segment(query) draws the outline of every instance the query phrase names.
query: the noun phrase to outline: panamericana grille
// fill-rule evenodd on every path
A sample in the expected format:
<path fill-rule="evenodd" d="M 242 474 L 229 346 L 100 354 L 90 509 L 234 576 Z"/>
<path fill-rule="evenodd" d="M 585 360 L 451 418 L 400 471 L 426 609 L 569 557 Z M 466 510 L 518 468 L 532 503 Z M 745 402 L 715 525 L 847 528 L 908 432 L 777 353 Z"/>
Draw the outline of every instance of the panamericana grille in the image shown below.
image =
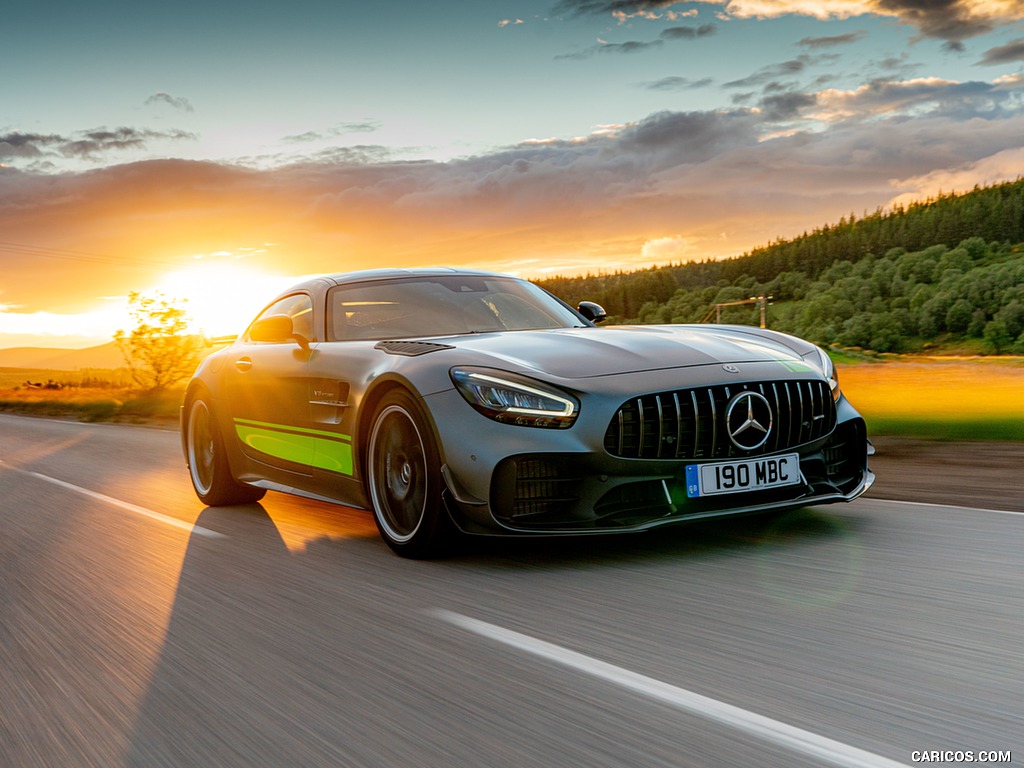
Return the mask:
<path fill-rule="evenodd" d="M 819 380 L 787 380 L 710 386 L 644 395 L 628 401 L 619 408 L 606 431 L 604 447 L 612 455 L 624 458 L 659 459 L 712 459 L 765 454 L 800 446 L 829 434 L 835 427 L 837 418 L 834 399 L 827 383 Z M 772 413 L 771 435 L 763 445 L 753 450 L 738 450 L 728 438 L 725 418 L 729 402 L 738 392 L 753 390 L 766 398 Z"/>

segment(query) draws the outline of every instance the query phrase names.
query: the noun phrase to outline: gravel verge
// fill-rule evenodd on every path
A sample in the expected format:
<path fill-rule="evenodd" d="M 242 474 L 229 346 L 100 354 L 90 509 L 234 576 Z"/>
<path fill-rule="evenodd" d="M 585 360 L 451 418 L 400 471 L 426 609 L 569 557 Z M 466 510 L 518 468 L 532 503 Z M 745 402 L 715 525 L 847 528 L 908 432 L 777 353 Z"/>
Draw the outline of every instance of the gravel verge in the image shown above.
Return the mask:
<path fill-rule="evenodd" d="M 878 478 L 868 495 L 875 498 L 940 504 L 1020 512 L 1024 512 L 1024 442 L 948 442 L 896 437 L 872 437 L 877 453 L 868 463 Z"/>

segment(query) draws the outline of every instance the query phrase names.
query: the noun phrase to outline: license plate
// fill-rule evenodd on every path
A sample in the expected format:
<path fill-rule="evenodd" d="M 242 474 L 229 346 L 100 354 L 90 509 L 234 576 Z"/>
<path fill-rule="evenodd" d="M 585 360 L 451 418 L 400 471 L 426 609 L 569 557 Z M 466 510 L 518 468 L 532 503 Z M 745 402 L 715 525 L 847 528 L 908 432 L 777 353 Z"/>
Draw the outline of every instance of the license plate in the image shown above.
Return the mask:
<path fill-rule="evenodd" d="M 686 466 L 686 482 L 688 498 L 722 494 L 741 493 L 799 484 L 801 480 L 799 465 L 799 454 L 794 453 L 778 456 Z"/>

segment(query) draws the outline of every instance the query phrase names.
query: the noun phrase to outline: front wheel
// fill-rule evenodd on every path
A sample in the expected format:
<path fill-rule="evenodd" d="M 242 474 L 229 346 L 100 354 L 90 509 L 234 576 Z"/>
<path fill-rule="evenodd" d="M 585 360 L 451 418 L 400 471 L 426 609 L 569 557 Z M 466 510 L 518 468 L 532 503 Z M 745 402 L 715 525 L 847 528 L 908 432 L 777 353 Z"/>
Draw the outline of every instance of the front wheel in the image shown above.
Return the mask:
<path fill-rule="evenodd" d="M 223 439 L 214 415 L 206 397 L 201 393 L 190 400 L 186 408 L 185 435 L 186 451 L 191 480 L 196 493 L 202 502 L 210 506 L 232 505 L 255 502 L 265 495 L 265 490 L 240 483 L 232 476 L 225 452 Z"/>
<path fill-rule="evenodd" d="M 369 434 L 367 461 L 369 490 L 373 506 L 375 521 L 383 540 L 399 555 L 415 558 L 425 558 L 442 554 L 450 540 L 453 528 L 441 502 L 440 460 L 433 437 L 419 406 L 409 393 L 397 389 L 383 398 L 374 415 Z"/>

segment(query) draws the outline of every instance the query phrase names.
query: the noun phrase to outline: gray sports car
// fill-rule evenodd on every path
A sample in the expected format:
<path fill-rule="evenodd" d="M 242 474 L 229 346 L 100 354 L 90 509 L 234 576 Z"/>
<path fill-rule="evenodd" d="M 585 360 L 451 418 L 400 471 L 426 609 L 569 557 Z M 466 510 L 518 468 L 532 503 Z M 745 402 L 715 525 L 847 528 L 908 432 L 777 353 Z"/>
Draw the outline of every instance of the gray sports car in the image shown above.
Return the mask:
<path fill-rule="evenodd" d="M 450 269 L 368 271 L 315 278 L 298 285 L 271 302 L 236 341 L 203 361 L 188 388 L 182 411 L 182 446 L 198 498 L 210 506 L 254 502 L 270 489 L 371 509 L 383 539 L 398 554 L 420 558 L 438 553 L 457 530 L 475 534 L 574 534 L 634 531 L 699 518 L 853 500 L 873 483 L 864 421 L 841 393 L 834 366 L 821 348 L 788 335 L 750 327 L 694 325 L 597 327 L 605 312 L 588 301 L 574 309 L 530 282 L 490 273 Z"/>

